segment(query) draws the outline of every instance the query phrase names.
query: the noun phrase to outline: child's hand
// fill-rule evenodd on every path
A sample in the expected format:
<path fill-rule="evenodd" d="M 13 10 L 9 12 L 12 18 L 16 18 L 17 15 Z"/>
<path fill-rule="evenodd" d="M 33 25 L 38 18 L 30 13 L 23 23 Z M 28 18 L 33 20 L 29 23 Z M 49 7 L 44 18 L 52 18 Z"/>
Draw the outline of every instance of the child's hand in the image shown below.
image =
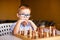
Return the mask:
<path fill-rule="evenodd" d="M 19 20 L 20 23 L 28 23 L 28 20 Z"/>
<path fill-rule="evenodd" d="M 34 29 L 35 31 L 37 28 L 37 26 L 32 22 L 34 21 L 28 20 L 28 23 L 29 21 L 31 25 Z"/>
<path fill-rule="evenodd" d="M 29 20 L 27 21 L 31 23 L 33 21 Z"/>

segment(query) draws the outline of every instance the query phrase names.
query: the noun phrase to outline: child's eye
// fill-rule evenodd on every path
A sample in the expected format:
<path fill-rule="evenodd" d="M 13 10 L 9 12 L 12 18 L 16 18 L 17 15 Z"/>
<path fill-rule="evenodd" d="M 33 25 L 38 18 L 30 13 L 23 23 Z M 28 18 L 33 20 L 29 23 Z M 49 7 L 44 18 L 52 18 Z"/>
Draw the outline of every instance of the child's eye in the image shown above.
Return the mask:
<path fill-rule="evenodd" d="M 26 15 L 24 14 L 19 14 L 22 15 Z"/>
<path fill-rule="evenodd" d="M 20 15 L 19 13 L 18 15 Z"/>
<path fill-rule="evenodd" d="M 19 16 L 23 16 L 25 15 L 21 15 Z"/>
<path fill-rule="evenodd" d="M 25 16 L 30 16 L 30 14 L 26 14 Z"/>

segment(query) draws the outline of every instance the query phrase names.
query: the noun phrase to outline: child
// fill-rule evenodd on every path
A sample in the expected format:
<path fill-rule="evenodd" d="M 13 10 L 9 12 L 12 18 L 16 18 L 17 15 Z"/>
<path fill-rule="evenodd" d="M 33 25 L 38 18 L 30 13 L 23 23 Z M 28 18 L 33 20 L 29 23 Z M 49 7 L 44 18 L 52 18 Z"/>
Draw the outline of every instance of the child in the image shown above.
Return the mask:
<path fill-rule="evenodd" d="M 30 26 L 33 30 L 36 30 L 37 26 L 30 20 L 29 21 L 31 10 L 28 5 L 21 5 L 18 10 L 17 17 L 18 17 L 18 21 L 14 24 L 13 25 L 11 28 L 11 30 L 13 33 L 14 34 L 18 34 L 20 30 L 24 30 L 24 28 L 27 30 L 29 30 Z"/>

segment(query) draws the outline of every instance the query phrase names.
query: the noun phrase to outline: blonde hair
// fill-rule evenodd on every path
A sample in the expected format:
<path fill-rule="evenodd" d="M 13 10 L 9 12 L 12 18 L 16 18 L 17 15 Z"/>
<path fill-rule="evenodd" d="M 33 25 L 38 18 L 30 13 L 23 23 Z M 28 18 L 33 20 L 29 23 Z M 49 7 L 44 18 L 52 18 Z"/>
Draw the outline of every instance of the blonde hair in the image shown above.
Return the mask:
<path fill-rule="evenodd" d="M 20 10 L 25 9 L 29 9 L 31 12 L 31 7 L 30 9 L 29 5 L 23 4 L 24 5 L 20 5 L 18 9 L 18 14 Z"/>

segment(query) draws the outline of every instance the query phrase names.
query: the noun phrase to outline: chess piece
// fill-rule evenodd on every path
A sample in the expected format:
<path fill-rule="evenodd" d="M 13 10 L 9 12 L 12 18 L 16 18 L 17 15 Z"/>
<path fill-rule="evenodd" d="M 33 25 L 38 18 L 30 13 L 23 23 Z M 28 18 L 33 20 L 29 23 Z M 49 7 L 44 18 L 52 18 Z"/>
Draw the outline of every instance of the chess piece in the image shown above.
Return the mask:
<path fill-rule="evenodd" d="M 34 29 L 32 32 L 32 39 L 35 39 L 36 37 L 36 31 Z"/>
<path fill-rule="evenodd" d="M 43 29 L 41 30 L 42 32 L 42 36 L 43 34 Z"/>
<path fill-rule="evenodd" d="M 57 35 L 56 34 L 56 29 L 53 29 L 53 36 Z"/>
<path fill-rule="evenodd" d="M 50 30 L 49 33 L 51 37 L 52 34 L 52 27 L 50 25 Z"/>
<path fill-rule="evenodd" d="M 38 32 L 36 30 L 36 40 L 38 37 Z"/>
<path fill-rule="evenodd" d="M 28 30 L 27 34 L 28 38 L 29 36 L 30 31 L 28 29 L 27 32 Z"/>
<path fill-rule="evenodd" d="M 22 35 L 24 35 L 24 31 L 22 29 L 21 34 Z"/>
<path fill-rule="evenodd" d="M 44 35 L 44 31 L 42 27 L 41 29 L 41 36 L 43 39 Z"/>
<path fill-rule="evenodd" d="M 21 29 L 19 32 L 20 36 L 21 34 Z"/>
<path fill-rule="evenodd" d="M 30 26 L 29 33 L 29 37 L 32 38 L 32 28 Z"/>
<path fill-rule="evenodd" d="M 24 27 L 23 32 L 24 30 L 24 35 L 25 37 L 27 35 L 27 31 Z"/>
<path fill-rule="evenodd" d="M 48 33 L 47 31 L 46 36 L 49 37 L 49 32 Z"/>

